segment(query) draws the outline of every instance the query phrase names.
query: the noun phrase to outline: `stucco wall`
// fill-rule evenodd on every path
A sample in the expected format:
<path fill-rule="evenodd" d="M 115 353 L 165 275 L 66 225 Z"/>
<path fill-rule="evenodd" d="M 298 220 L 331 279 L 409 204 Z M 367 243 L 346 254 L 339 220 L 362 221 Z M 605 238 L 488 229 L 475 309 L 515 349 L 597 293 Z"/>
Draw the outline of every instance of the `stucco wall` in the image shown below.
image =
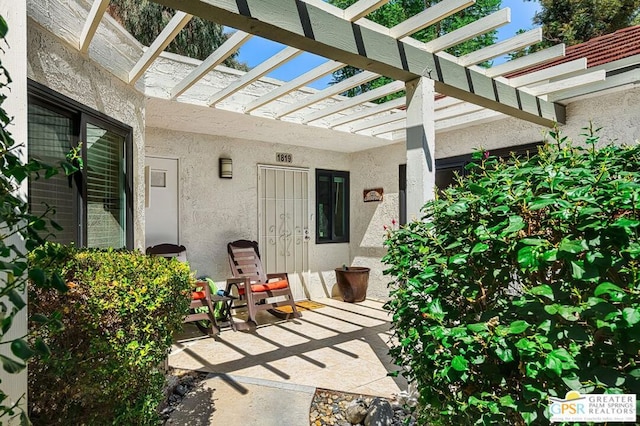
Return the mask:
<path fill-rule="evenodd" d="M 144 157 L 144 96 L 95 64 L 58 40 L 33 21 L 29 19 L 27 52 L 28 58 L 28 67 L 27 74 L 29 78 L 47 87 L 126 124 L 133 128 L 134 234 L 134 247 L 144 249 Z"/>
<path fill-rule="evenodd" d="M 382 246 L 386 235 L 385 226 L 394 227 L 393 222 L 399 222 L 399 165 L 406 163 L 406 157 L 404 144 L 396 144 L 387 147 L 359 152 L 351 154 L 351 237 L 350 245 L 352 265 L 371 267 L 367 296 L 372 298 L 385 299 L 388 295 L 388 277 L 383 275 L 384 265 L 380 262 L 387 250 Z M 383 200 L 379 202 L 363 202 L 363 190 L 383 187 Z"/>
<path fill-rule="evenodd" d="M 350 170 L 349 156 L 341 153 L 217 136 L 180 132 L 149 127 L 146 132 L 146 156 L 176 158 L 179 162 L 179 191 L 180 243 L 187 246 L 190 266 L 199 275 L 209 276 L 219 283 L 223 282 L 229 275 L 226 247 L 227 242 L 239 239 L 257 240 L 258 236 L 257 203 L 258 192 L 257 183 L 258 164 L 275 164 L 275 152 L 287 152 L 293 155 L 293 167 L 309 168 L 309 220 L 311 235 L 309 246 L 310 272 L 305 278 L 311 297 L 329 297 L 334 290 L 335 280 L 333 269 L 349 262 L 349 244 L 315 244 L 315 201 L 315 168 L 322 168 L 340 170 Z M 230 157 L 233 161 L 233 179 L 220 179 L 218 175 L 218 161 L 219 157 Z"/>

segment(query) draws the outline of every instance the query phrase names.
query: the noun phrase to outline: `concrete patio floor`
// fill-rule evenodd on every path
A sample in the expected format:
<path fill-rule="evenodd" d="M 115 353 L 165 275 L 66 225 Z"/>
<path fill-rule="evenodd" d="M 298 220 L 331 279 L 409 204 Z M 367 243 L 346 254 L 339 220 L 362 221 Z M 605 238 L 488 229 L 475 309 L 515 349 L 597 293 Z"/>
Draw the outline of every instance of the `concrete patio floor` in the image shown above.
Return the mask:
<path fill-rule="evenodd" d="M 234 376 L 290 384 L 387 397 L 406 389 L 406 381 L 401 377 L 389 377 L 387 373 L 399 370 L 391 361 L 388 352 L 390 337 L 390 314 L 382 308 L 383 303 L 372 300 L 356 303 L 345 303 L 340 300 L 328 299 L 313 300 L 326 306 L 304 311 L 301 318 L 285 321 L 280 320 L 265 312 L 260 312 L 258 328 L 250 332 L 225 329 L 215 338 L 202 336 L 194 327 L 189 326 L 177 337 L 169 358 L 169 365 L 175 368 L 216 373 L 222 377 Z"/>
<path fill-rule="evenodd" d="M 389 377 L 388 373 L 398 370 L 389 357 L 388 350 L 391 337 L 389 315 L 382 307 L 383 303 L 371 300 L 353 304 L 334 299 L 313 300 L 325 306 L 302 312 L 302 318 L 285 321 L 280 320 L 263 311 L 258 317 L 259 326 L 253 331 L 233 331 L 227 328 L 214 338 L 204 336 L 194 327 L 188 324 L 176 340 L 169 358 L 169 365 L 173 368 L 213 373 L 188 395 L 180 406 L 172 415 L 168 423 L 184 425 L 237 424 L 262 426 L 301 425 L 309 424 L 309 410 L 315 389 L 321 388 L 375 396 L 390 397 L 407 388 L 404 377 Z"/>

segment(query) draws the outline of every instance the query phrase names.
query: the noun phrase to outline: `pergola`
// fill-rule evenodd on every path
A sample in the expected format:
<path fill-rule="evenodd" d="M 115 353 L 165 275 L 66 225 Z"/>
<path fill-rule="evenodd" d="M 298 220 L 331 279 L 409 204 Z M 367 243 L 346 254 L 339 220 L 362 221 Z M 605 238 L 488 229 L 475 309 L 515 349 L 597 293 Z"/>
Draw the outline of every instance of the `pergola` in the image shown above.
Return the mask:
<path fill-rule="evenodd" d="M 411 38 L 413 34 L 473 4 L 474 0 L 444 0 L 389 29 L 364 18 L 390 0 L 361 0 L 344 10 L 319 0 L 153 0 L 178 11 L 150 47 L 137 47 L 130 36 L 124 47 L 106 39 L 96 43 L 101 27 L 118 26 L 106 13 L 110 0 L 76 0 L 75 7 L 53 1 L 57 7 L 72 7 L 75 15 L 86 14 L 81 29 L 71 25 L 47 25 L 75 47 L 128 84 L 134 85 L 149 97 L 148 102 L 166 109 L 179 102 L 190 115 L 203 107 L 238 113 L 258 119 L 341 132 L 343 138 L 363 136 L 363 147 L 384 145 L 406 140 L 408 213 L 416 213 L 433 192 L 435 132 L 493 120 L 507 115 L 548 127 L 565 121 L 565 102 L 580 96 L 626 84 L 637 78 L 634 73 L 612 72 L 628 66 L 629 60 L 587 71 L 586 59 L 582 58 L 521 75 L 519 71 L 562 57 L 566 48 L 560 45 L 489 68 L 481 68 L 478 64 L 540 42 L 542 35 L 539 28 L 459 57 L 448 54 L 444 50 L 510 22 L 510 9 L 504 9 L 427 43 Z M 189 69 L 162 74 L 158 71 L 177 56 L 163 51 L 194 15 L 238 30 L 204 61 L 181 58 L 189 63 Z M 220 78 L 221 63 L 240 48 L 249 39 L 255 35 L 284 44 L 285 48 L 249 71 Z M 306 51 L 327 58 L 326 62 L 288 82 L 279 82 L 263 90 L 266 74 Z M 351 65 L 364 71 L 318 92 L 304 86 L 345 66 Z M 350 98 L 339 94 L 381 75 L 395 80 L 386 85 Z M 46 21 L 51 13 L 30 2 L 30 15 Z M 379 104 L 370 102 L 404 90 L 407 96 Z"/>

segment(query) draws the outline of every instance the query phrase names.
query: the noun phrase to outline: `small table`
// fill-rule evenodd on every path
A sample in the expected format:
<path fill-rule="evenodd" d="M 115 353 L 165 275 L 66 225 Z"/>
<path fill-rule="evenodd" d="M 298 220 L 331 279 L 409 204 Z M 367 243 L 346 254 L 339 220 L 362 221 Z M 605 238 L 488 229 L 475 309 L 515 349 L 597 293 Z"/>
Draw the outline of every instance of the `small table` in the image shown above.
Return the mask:
<path fill-rule="evenodd" d="M 232 305 L 236 297 L 230 296 L 223 296 L 216 294 L 211 294 L 211 301 L 214 305 L 219 302 L 222 302 L 223 306 L 219 313 L 219 318 L 216 318 L 215 314 L 213 315 L 214 319 L 214 326 L 219 333 L 222 327 L 229 327 L 236 332 L 236 326 L 231 314 Z"/>

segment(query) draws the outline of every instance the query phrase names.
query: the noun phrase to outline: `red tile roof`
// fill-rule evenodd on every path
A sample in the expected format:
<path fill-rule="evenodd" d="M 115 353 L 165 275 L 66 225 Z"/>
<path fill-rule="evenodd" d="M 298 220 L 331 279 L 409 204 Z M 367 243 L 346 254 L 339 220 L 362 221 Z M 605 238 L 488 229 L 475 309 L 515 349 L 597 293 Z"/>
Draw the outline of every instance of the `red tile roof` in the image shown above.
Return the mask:
<path fill-rule="evenodd" d="M 505 77 L 510 78 L 547 68 L 577 59 L 587 57 L 587 68 L 591 68 L 597 66 L 635 55 L 640 54 L 640 25 L 637 25 L 619 30 L 613 33 L 594 38 L 586 42 L 579 44 L 567 47 L 565 53 L 564 57 L 506 75 Z"/>

